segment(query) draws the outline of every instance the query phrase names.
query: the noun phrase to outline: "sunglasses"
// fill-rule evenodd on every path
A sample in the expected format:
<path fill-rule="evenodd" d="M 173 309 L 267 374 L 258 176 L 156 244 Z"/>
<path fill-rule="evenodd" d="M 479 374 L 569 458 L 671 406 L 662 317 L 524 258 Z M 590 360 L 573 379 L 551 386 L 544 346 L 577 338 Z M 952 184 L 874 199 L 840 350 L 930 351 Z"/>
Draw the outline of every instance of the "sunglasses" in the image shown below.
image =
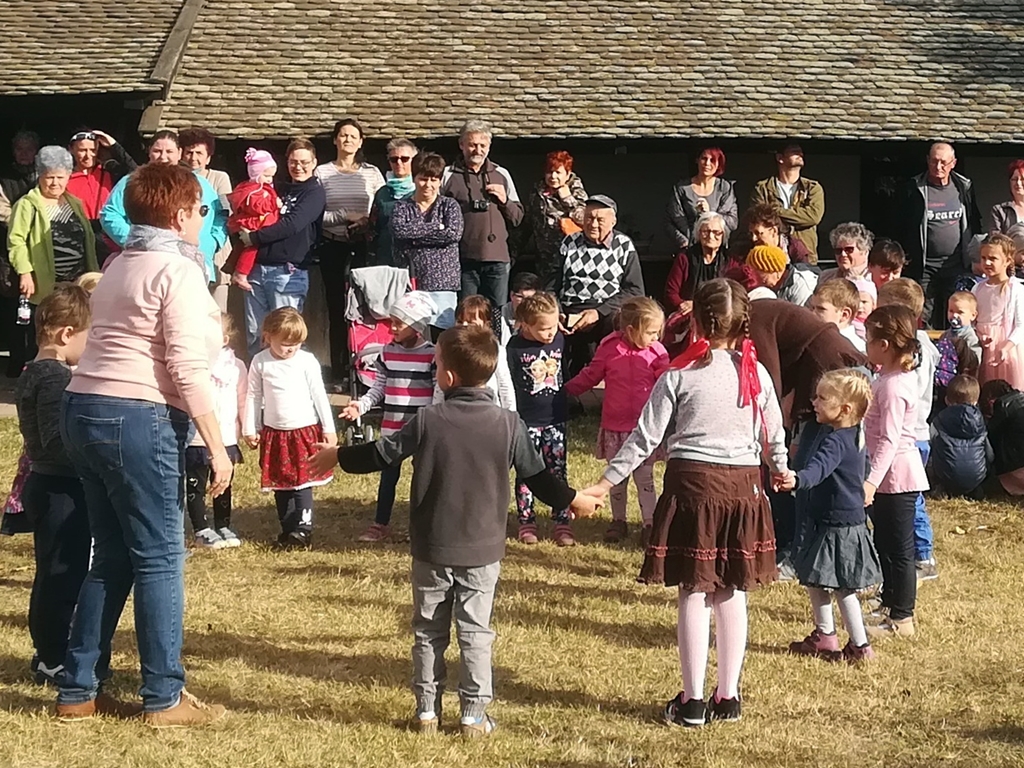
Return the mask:
<path fill-rule="evenodd" d="M 856 246 L 847 246 L 843 247 L 834 249 L 834 255 L 852 255 L 856 249 Z"/>
<path fill-rule="evenodd" d="M 79 132 L 72 136 L 69 143 L 72 143 L 83 140 L 90 140 L 95 141 L 96 137 L 95 133 L 91 132 Z"/>
<path fill-rule="evenodd" d="M 412 160 L 412 156 L 394 156 L 394 157 L 388 157 L 389 163 L 407 163 Z"/>
<path fill-rule="evenodd" d="M 210 210 L 210 206 L 204 204 L 199 207 L 198 212 L 201 217 L 205 217 L 209 214 Z"/>

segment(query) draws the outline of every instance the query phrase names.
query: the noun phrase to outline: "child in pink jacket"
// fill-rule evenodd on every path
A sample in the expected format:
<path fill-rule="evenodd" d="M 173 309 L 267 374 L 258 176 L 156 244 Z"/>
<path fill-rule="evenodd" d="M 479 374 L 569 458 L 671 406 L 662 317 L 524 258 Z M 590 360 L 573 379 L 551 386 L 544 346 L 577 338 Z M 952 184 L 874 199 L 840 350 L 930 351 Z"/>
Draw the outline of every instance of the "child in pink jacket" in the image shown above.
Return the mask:
<path fill-rule="evenodd" d="M 622 305 L 619 315 L 619 330 L 605 338 L 599 346 L 591 363 L 565 385 L 566 393 L 576 397 L 593 388 L 604 379 L 605 383 L 601 422 L 597 440 L 596 457 L 611 461 L 636 427 L 641 413 L 659 376 L 669 367 L 669 356 L 660 341 L 665 316 L 659 305 L 648 297 L 629 299 Z M 665 457 L 656 451 L 632 475 L 637 487 L 642 520 L 641 542 L 645 549 L 650 534 L 656 500 L 653 476 L 653 464 Z M 603 537 L 605 542 L 619 542 L 627 537 L 627 479 L 612 488 L 610 498 L 613 521 Z"/>

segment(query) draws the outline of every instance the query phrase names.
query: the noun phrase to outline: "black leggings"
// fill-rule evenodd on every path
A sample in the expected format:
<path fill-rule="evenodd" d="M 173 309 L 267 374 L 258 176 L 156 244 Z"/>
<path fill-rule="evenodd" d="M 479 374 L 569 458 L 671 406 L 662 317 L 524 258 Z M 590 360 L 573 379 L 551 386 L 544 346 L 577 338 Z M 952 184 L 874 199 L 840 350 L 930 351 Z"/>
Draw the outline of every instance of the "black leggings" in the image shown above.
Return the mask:
<path fill-rule="evenodd" d="M 197 533 L 206 528 L 210 527 L 207 516 L 206 496 L 211 470 L 209 466 L 203 465 L 199 466 L 188 467 L 186 471 L 186 506 L 193 528 L 193 533 Z M 232 506 L 231 485 L 222 494 L 213 499 L 214 529 L 230 528 Z"/>
<path fill-rule="evenodd" d="M 914 531 L 914 517 L 917 492 L 892 494 L 876 493 L 871 517 L 874 527 L 874 541 L 879 557 L 883 574 L 882 606 L 888 607 L 891 619 L 900 620 L 913 616 L 916 600 L 916 573 Z"/>
<path fill-rule="evenodd" d="M 297 531 L 307 533 L 311 532 L 313 523 L 313 489 L 310 487 L 296 490 L 278 491 L 274 492 L 276 506 L 282 530 L 285 534 Z"/>
<path fill-rule="evenodd" d="M 82 584 L 88 572 L 91 544 L 90 532 L 83 488 L 78 478 L 29 473 L 22 495 L 25 514 L 32 520 L 36 571 L 31 593 L 29 611 L 29 630 L 39 660 L 50 668 L 63 664 L 67 650 L 70 626 Z"/>

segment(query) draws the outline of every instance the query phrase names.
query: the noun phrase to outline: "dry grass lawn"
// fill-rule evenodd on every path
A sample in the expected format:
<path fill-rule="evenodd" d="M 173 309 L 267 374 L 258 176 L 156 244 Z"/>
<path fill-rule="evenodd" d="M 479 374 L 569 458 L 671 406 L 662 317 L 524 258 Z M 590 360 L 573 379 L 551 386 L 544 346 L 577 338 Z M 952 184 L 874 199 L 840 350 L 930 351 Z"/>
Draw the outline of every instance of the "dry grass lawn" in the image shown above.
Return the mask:
<path fill-rule="evenodd" d="M 404 766 L 753 766 L 1024 766 L 1024 611 L 1020 610 L 1024 555 L 1024 520 L 1012 505 L 932 502 L 941 577 L 919 591 L 919 637 L 876 647 L 880 658 L 872 666 L 850 668 L 786 656 L 784 647 L 808 631 L 808 611 L 802 589 L 780 584 L 751 595 L 750 645 L 744 674 L 745 714 L 743 722 L 689 731 L 668 728 L 658 722 L 659 707 L 679 689 L 673 591 L 635 584 L 641 556 L 637 547 L 600 544 L 607 517 L 577 525 L 581 546 L 562 552 L 549 541 L 530 549 L 511 542 L 497 599 L 494 652 L 498 732 L 490 739 L 467 744 L 451 733 L 426 739 L 405 731 L 404 722 L 412 714 L 407 543 L 365 547 L 353 541 L 371 517 L 377 478 L 341 476 L 318 493 L 316 546 L 312 551 L 278 554 L 267 547 L 277 531 L 271 500 L 257 493 L 252 461 L 236 479 L 236 527 L 247 543 L 239 550 L 197 553 L 186 562 L 185 664 L 191 690 L 232 710 L 229 719 L 202 732 L 152 732 L 140 725 L 100 720 L 60 726 L 48 715 L 55 695 L 33 684 L 27 670 L 32 650 L 24 618 L 32 575 L 30 538 L 0 540 L 0 766 L 174 766 L 179 767 Z M 115 639 L 113 692 L 132 697 L 139 684 L 130 605 Z M 597 478 L 602 464 L 590 456 L 595 425 L 583 423 L 574 427 L 570 480 L 585 485 Z M 0 423 L 0 484 L 8 488 L 19 444 L 13 422 Z M 400 502 L 395 521 L 404 528 L 406 507 Z M 445 711 L 457 712 L 457 698 L 450 692 Z M 399 496 L 407 495 L 408 469 Z"/>

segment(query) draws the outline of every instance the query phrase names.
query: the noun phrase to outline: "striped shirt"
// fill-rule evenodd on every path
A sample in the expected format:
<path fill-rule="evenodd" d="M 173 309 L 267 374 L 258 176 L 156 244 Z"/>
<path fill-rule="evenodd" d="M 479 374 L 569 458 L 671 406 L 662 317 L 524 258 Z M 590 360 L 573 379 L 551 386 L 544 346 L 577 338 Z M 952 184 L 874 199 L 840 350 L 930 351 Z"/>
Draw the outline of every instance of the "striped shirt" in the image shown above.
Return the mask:
<path fill-rule="evenodd" d="M 410 349 L 394 343 L 385 346 L 376 364 L 376 378 L 370 391 L 358 401 L 360 412 L 364 413 L 383 402 L 383 416 L 381 424 L 381 436 L 387 436 L 399 432 L 415 415 L 419 409 L 432 404 L 436 375 L 434 357 L 434 344 L 424 341 L 421 345 Z"/>
<path fill-rule="evenodd" d="M 351 213 L 357 213 L 361 216 L 368 216 L 376 193 L 385 183 L 383 176 L 377 167 L 363 162 L 355 172 L 343 172 L 333 162 L 316 167 L 315 174 L 325 191 L 327 203 L 323 220 L 324 230 L 333 236 L 344 240 L 348 239 L 347 226 L 349 222 L 347 217 Z"/>

